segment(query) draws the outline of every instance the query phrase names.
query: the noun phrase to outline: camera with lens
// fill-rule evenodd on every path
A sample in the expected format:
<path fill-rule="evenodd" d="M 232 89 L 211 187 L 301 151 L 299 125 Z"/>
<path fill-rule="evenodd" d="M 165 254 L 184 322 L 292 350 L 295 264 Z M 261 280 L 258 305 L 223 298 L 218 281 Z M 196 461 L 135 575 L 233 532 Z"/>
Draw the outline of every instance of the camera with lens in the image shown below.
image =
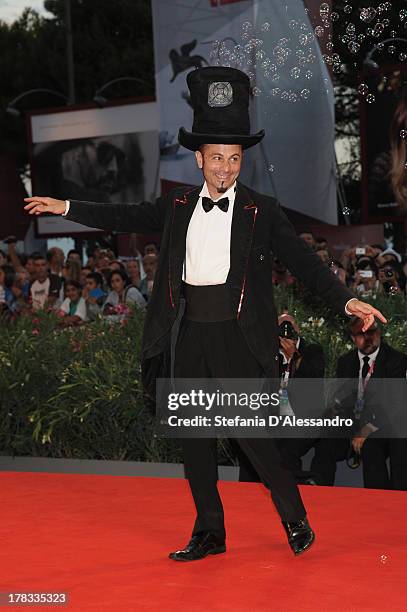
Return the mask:
<path fill-rule="evenodd" d="M 296 340 L 298 339 L 298 335 L 290 321 L 283 321 L 279 326 L 279 336 L 283 338 L 289 339 Z"/>

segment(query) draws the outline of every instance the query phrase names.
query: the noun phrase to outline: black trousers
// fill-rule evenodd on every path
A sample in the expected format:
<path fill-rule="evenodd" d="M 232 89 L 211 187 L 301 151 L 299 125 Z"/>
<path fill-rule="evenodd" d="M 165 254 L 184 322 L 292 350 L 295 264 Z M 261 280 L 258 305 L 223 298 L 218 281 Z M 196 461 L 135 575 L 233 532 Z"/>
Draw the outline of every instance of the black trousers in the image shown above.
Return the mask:
<path fill-rule="evenodd" d="M 364 486 L 368 488 L 384 489 L 407 490 L 407 440 L 403 438 L 390 439 L 378 438 L 372 433 L 365 441 L 362 447 L 363 472 Z M 388 457 L 390 461 L 390 474 L 387 465 L 387 461 Z"/>
<path fill-rule="evenodd" d="M 183 318 L 175 351 L 174 373 L 177 378 L 259 378 L 263 375 L 262 367 L 251 352 L 235 319 L 215 322 L 197 322 Z M 185 474 L 189 482 L 197 513 L 193 534 L 207 530 L 221 538 L 225 538 L 224 516 L 222 504 L 217 488 L 218 475 L 217 460 L 217 439 L 200 438 L 186 439 L 182 440 L 184 458 Z M 305 518 L 306 512 L 292 474 L 281 466 L 280 456 L 275 443 L 272 439 L 265 438 L 239 439 L 237 442 L 248 458 L 264 484 L 270 490 L 272 499 L 282 520 L 287 521 L 297 521 Z"/>

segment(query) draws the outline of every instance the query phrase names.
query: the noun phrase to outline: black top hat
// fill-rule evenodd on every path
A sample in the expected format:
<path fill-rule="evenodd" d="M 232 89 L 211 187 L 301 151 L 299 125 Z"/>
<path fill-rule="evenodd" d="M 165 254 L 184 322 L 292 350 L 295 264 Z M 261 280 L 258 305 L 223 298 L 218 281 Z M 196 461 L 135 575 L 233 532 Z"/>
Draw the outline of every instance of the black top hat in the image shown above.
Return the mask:
<path fill-rule="evenodd" d="M 217 66 L 200 68 L 189 72 L 187 76 L 187 82 L 191 96 L 191 104 L 194 111 L 194 120 L 191 132 L 187 132 L 184 126 L 180 128 L 178 138 L 181 145 L 193 151 L 197 150 L 202 144 L 241 144 L 246 149 L 260 142 L 264 136 L 264 129 L 255 134 L 250 134 L 250 122 L 248 109 L 249 105 L 250 81 L 247 75 L 238 69 Z"/>

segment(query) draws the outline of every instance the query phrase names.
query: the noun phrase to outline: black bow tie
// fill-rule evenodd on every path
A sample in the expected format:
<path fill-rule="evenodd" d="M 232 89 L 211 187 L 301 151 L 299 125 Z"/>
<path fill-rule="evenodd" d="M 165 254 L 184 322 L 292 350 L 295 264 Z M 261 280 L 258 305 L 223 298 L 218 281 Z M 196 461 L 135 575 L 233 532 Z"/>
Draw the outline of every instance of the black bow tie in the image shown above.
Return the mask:
<path fill-rule="evenodd" d="M 229 205 L 229 199 L 226 197 L 214 202 L 211 198 L 204 196 L 202 198 L 202 205 L 205 211 L 205 212 L 209 212 L 215 205 L 219 207 L 219 209 L 223 211 L 223 212 L 227 212 Z"/>

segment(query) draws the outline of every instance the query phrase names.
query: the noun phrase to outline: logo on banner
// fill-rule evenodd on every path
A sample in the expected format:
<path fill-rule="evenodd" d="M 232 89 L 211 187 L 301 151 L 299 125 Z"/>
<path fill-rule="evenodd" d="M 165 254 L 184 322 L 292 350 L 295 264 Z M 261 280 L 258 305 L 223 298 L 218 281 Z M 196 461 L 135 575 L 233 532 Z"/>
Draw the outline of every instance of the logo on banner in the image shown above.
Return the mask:
<path fill-rule="evenodd" d="M 208 94 L 208 105 L 211 107 L 225 107 L 233 103 L 233 90 L 231 84 L 228 82 L 214 82 L 209 85 Z"/>

